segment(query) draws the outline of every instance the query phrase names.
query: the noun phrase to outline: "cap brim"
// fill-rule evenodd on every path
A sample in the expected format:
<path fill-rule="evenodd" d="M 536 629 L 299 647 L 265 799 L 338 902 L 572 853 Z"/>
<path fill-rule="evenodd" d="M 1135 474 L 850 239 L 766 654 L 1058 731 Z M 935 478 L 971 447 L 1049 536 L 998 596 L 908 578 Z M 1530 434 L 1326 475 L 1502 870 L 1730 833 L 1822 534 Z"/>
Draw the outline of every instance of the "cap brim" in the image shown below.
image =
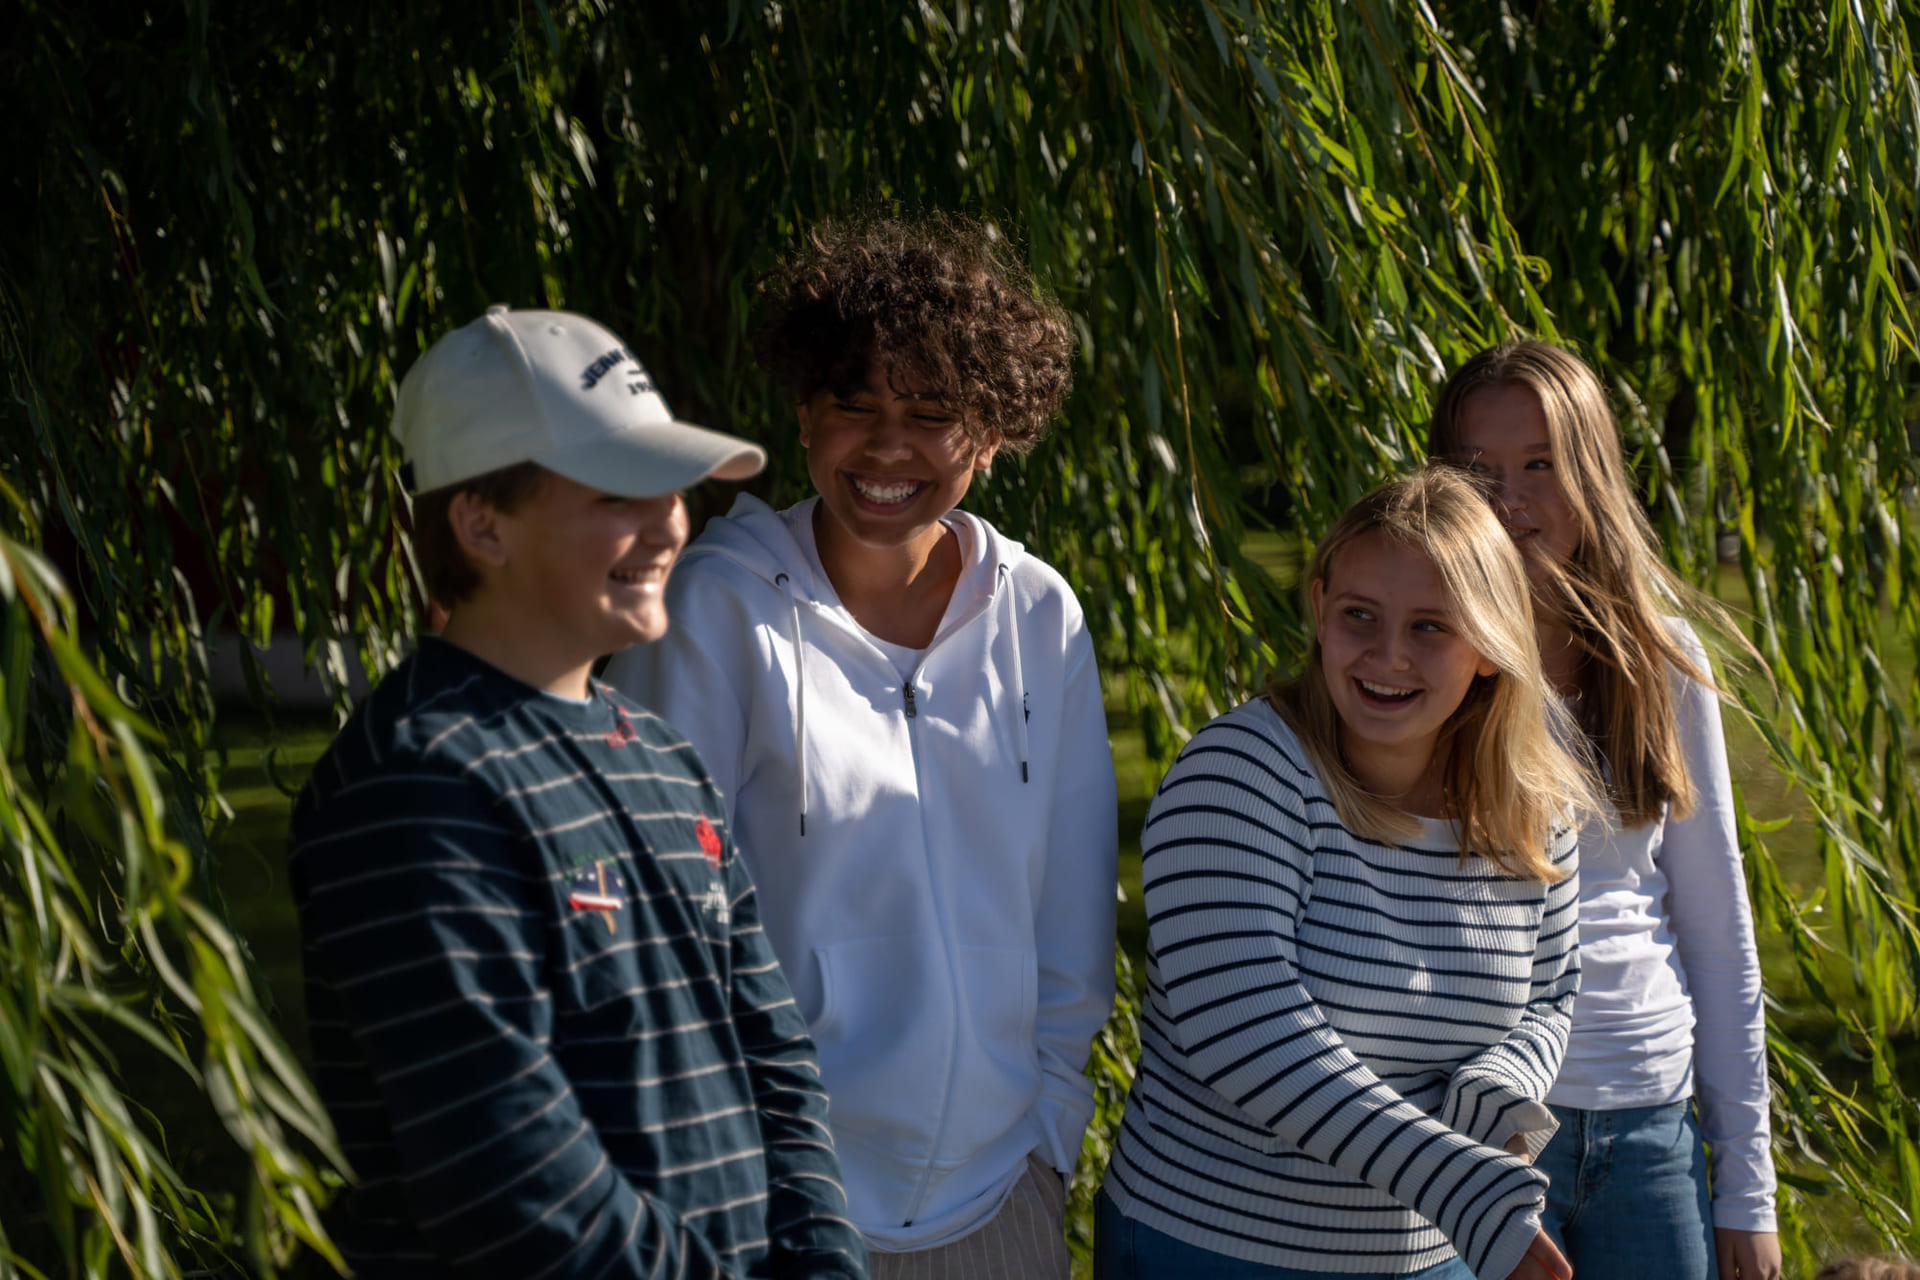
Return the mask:
<path fill-rule="evenodd" d="M 762 471 L 768 457 L 762 448 L 730 435 L 679 421 L 649 424 L 617 436 L 609 436 L 585 446 L 530 459 L 550 470 L 586 486 L 625 497 L 655 497 L 678 491 L 708 478 L 742 481 Z"/>

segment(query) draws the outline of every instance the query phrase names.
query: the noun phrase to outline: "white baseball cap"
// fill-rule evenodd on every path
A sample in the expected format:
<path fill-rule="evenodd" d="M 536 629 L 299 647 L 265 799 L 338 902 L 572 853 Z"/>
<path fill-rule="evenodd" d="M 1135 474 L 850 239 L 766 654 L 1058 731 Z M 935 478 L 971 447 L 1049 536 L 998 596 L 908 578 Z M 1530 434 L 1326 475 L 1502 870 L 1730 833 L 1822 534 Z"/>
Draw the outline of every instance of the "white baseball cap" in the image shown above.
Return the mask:
<path fill-rule="evenodd" d="M 627 498 L 669 494 L 708 477 L 739 481 L 760 472 L 767 458 L 763 449 L 739 438 L 675 420 L 647 372 L 618 337 L 590 319 L 564 312 L 511 310 L 495 304 L 479 319 L 438 339 L 416 362 L 402 381 L 391 426 L 411 470 L 413 492 L 428 492 L 521 462 L 532 462 L 579 483 Z"/>

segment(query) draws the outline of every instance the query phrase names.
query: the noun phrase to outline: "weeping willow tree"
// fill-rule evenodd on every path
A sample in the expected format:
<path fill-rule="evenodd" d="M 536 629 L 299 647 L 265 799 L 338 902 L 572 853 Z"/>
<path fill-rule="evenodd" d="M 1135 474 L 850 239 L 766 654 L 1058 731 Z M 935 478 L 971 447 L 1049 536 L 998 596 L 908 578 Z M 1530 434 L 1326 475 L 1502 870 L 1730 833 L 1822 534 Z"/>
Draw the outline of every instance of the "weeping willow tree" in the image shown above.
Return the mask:
<path fill-rule="evenodd" d="M 1919 1120 L 1897 1069 L 1920 987 L 1913 690 L 1888 675 L 1920 630 L 1914 511 L 1920 130 L 1913 2 L 1537 5 L 1368 0 L 860 4 L 562 0 L 217 8 L 203 0 L 151 7 L 19 0 L 0 28 L 0 125 L 9 159 L 0 218 L 0 606 L 0 1251 L 47 1274 L 269 1272 L 321 1234 L 315 1207 L 338 1165 L 325 1122 L 211 896 L 209 834 L 223 822 L 208 681 L 209 638 L 238 635 L 256 699 L 273 698 L 253 647 L 293 632 L 324 679 L 391 666 L 420 621 L 387 422 L 396 378 L 432 339 L 496 301 L 586 311 L 628 336 L 682 415 L 764 439 L 778 461 L 761 486 L 778 501 L 803 485 L 784 406 L 746 353 L 756 276 L 820 218 L 873 209 L 968 211 L 1020 245 L 1080 328 L 1077 388 L 1054 442 L 978 494 L 985 514 L 1062 566 L 1083 596 L 1107 670 L 1159 760 L 1196 724 L 1301 652 L 1304 626 L 1287 558 L 1371 483 L 1416 461 L 1437 380 L 1469 351 L 1519 331 L 1574 342 L 1608 376 L 1676 566 L 1709 584 L 1716 542 L 1731 530 L 1779 702 L 1752 695 L 1776 765 L 1802 789 L 1820 830 L 1821 884 L 1796 891 L 1750 821 L 1742 828 L 1756 904 L 1869 1069 L 1865 1088 L 1839 1088 L 1819 1068 L 1834 1046 L 1771 1040 L 1790 1258 L 1810 1203 L 1842 1194 L 1888 1239 L 1911 1241 L 1920 1210 Z M 252 1169 L 241 1194 L 192 1185 L 167 1145 L 162 1096 L 203 1091 Z M 1106 1084 L 1124 1089 L 1124 1055 L 1105 1055 Z"/>

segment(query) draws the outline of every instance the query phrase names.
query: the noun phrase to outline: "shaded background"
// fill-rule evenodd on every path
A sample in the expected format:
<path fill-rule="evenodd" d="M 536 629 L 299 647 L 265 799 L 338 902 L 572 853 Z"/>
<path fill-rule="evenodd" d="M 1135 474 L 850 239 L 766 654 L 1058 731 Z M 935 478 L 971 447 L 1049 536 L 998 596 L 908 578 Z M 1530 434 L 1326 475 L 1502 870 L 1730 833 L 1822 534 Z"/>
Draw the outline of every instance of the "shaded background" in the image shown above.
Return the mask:
<path fill-rule="evenodd" d="M 0 405 L 0 755 L 0 1246 L 50 1273 L 271 1271 L 296 1253 L 330 1184 L 328 1135 L 246 944 L 270 951 L 272 878 L 234 880 L 234 850 L 264 844 L 314 729 L 281 723 L 259 654 L 291 643 L 343 706 L 351 673 L 391 665 L 420 621 L 387 425 L 396 378 L 431 340 L 496 301 L 585 311 L 627 336 L 679 414 L 762 440 L 776 463 L 753 487 L 778 503 L 802 492 L 790 412 L 747 354 L 755 278 L 819 218 L 872 209 L 967 211 L 1019 245 L 1080 329 L 1076 389 L 1053 440 L 977 489 L 971 505 L 1066 571 L 1089 610 L 1136 806 L 1182 736 L 1301 651 L 1300 553 L 1353 496 L 1420 458 L 1428 403 L 1447 367 L 1516 331 L 1570 341 L 1604 373 L 1649 507 L 1681 572 L 1743 606 L 1775 681 L 1740 680 L 1753 720 L 1738 731 L 1758 805 L 1742 828 L 1776 1009 L 1772 1064 L 1790 1258 L 1837 1212 L 1868 1236 L 1907 1237 L 1920 1206 L 1920 1154 L 1908 1086 L 1919 956 L 1912 660 L 1920 570 L 1914 527 L 1920 96 L 1911 47 L 1920 4 L 1270 2 L 606 3 L 50 4 L 19 0 L 0 11 L 0 361 L 9 394 Z M 254 710 L 220 721 L 207 656 L 214 641 L 237 660 Z M 1109 1126 L 1127 1079 L 1124 1009 L 1095 1060 Z"/>

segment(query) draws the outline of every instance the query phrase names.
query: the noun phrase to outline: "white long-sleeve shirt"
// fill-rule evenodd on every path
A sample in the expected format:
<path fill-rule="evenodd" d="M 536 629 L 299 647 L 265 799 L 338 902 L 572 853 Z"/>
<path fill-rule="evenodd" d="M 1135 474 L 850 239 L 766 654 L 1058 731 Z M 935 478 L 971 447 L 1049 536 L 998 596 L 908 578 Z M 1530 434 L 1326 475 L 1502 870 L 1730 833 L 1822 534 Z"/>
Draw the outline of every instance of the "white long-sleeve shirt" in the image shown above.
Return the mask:
<path fill-rule="evenodd" d="M 607 678 L 665 717 L 696 746 L 725 797 L 740 851 L 754 878 L 766 928 L 817 1045 L 851 1217 L 874 1245 L 894 1251 L 936 1247 L 986 1222 L 1038 1152 L 1058 1170 L 1072 1170 L 1094 1102 L 1081 1068 L 1112 1003 L 1117 824 L 1115 784 L 1093 651 L 1078 603 L 1060 575 L 976 518 L 956 511 L 947 518 L 962 546 L 963 572 L 932 643 L 921 655 L 877 644 L 841 603 L 812 550 L 813 499 L 781 512 L 745 496 L 690 547 L 668 582 L 671 628 L 664 639 L 615 657 Z"/>
<path fill-rule="evenodd" d="M 1482 857 L 1461 861 L 1453 825 L 1432 820 L 1403 848 L 1359 838 L 1343 826 L 1293 732 L 1263 698 L 1220 716 L 1194 736 L 1156 792 L 1143 834 L 1142 876 L 1149 927 L 1147 1015 L 1143 1021 L 1141 1062 L 1105 1186 L 1126 1216 L 1193 1245 L 1262 1264 L 1328 1272 L 1405 1272 L 1439 1264 L 1456 1251 L 1481 1280 L 1505 1280 L 1538 1231 L 1546 1179 L 1499 1147 L 1516 1134 L 1537 1154 L 1555 1125 L 1542 1100 L 1560 1063 L 1577 976 L 1577 878 L 1550 885 L 1511 878 Z M 1550 852 L 1556 867 L 1575 869 L 1575 832 L 1561 828 Z"/>
<path fill-rule="evenodd" d="M 1698 1093 L 1704 1135 L 1712 1149 L 1713 1220 L 1716 1227 L 1763 1231 L 1775 1230 L 1764 1014 L 1760 972 L 1736 829 L 1729 770 L 1718 701 L 1711 691 L 1675 670 L 1668 675 L 1681 745 L 1697 805 L 1685 820 L 1665 818 L 1628 829 L 1596 818 L 1580 832 L 1582 986 L 1573 1009 L 1572 1032 L 1560 1077 L 1548 1101 L 1590 1111 L 1665 1105 Z M 1708 668 L 1704 648 L 1684 621 L 1666 620 L 1703 672 Z"/>

